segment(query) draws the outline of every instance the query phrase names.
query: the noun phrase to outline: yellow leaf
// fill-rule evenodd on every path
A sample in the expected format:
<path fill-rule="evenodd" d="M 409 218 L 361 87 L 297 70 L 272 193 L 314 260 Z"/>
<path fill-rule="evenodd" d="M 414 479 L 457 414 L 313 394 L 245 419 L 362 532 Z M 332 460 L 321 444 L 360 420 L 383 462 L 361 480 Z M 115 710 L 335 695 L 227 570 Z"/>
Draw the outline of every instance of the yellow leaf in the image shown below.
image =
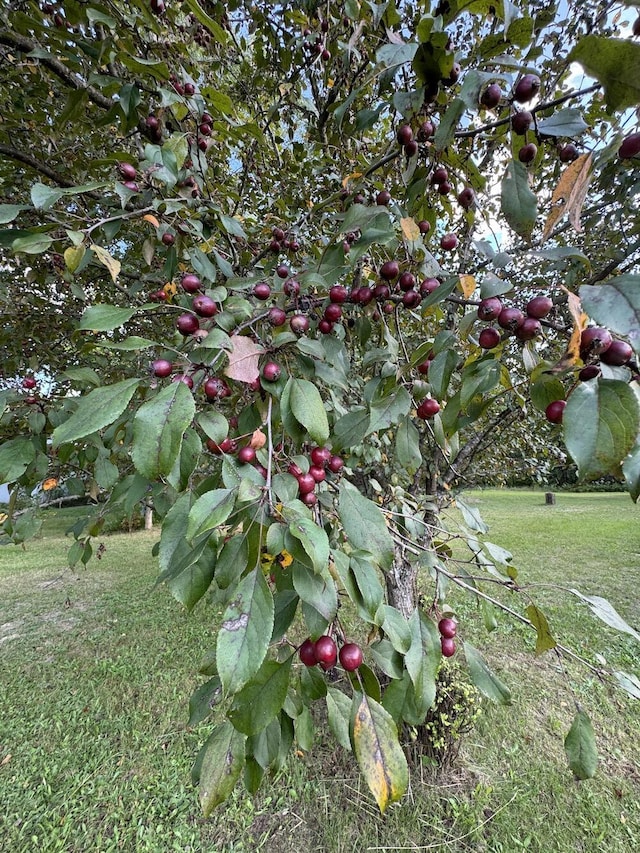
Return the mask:
<path fill-rule="evenodd" d="M 266 441 L 266 437 L 260 429 L 256 429 L 253 433 L 250 443 L 250 446 L 256 450 L 261 448 L 265 445 Z"/>
<path fill-rule="evenodd" d="M 278 561 L 282 568 L 285 569 L 292 564 L 293 558 L 291 554 L 285 549 L 278 555 Z"/>
<path fill-rule="evenodd" d="M 176 294 L 177 290 L 177 285 L 171 282 L 164 285 L 163 290 L 167 295 L 167 296 L 172 297 Z"/>
<path fill-rule="evenodd" d="M 154 215 L 150 214 L 145 214 L 142 219 L 152 224 L 155 228 L 159 228 L 160 224 L 159 221 Z"/>
<path fill-rule="evenodd" d="M 351 179 L 356 179 L 362 177 L 363 173 L 359 172 L 354 172 L 344 178 L 342 182 L 342 187 L 346 188 Z"/>
<path fill-rule="evenodd" d="M 578 233 L 582 230 L 580 219 L 581 212 L 591 177 L 592 154 L 584 154 L 579 157 L 565 169 L 552 195 L 551 204 L 551 209 L 545 224 L 542 237 L 543 241 L 547 239 L 555 226 L 565 214 L 568 214 L 570 223 Z"/>
<path fill-rule="evenodd" d="M 549 371 L 552 373 L 561 373 L 571 368 L 577 363 L 580 358 L 580 344 L 582 332 L 588 321 L 588 317 L 582 310 L 581 303 L 579 297 L 575 294 L 562 287 L 568 295 L 568 306 L 573 322 L 573 331 L 565 352 L 561 358 Z"/>
<path fill-rule="evenodd" d="M 68 247 L 64 252 L 64 259 L 67 269 L 73 274 L 78 268 L 85 253 L 85 248 L 81 245 L 74 247 Z"/>
<path fill-rule="evenodd" d="M 464 274 L 459 276 L 459 285 L 466 299 L 471 298 L 476 288 L 476 278 L 472 275 Z"/>
<path fill-rule="evenodd" d="M 58 479 L 54 477 L 48 478 L 43 481 L 42 487 L 44 491 L 48 491 L 54 489 L 58 484 Z"/>
<path fill-rule="evenodd" d="M 405 239 L 413 241 L 420 239 L 420 231 L 418 225 L 412 217 L 403 217 L 400 221 L 402 231 Z"/>
<path fill-rule="evenodd" d="M 258 366 L 260 355 L 264 353 L 264 348 L 247 336 L 239 335 L 232 335 L 230 339 L 231 349 L 229 361 L 223 373 L 228 377 L 246 383 L 251 383 L 259 377 L 259 370 Z"/>
<path fill-rule="evenodd" d="M 8 516 L 6 513 L 0 513 L 0 524 L 2 524 L 7 520 Z"/>
<path fill-rule="evenodd" d="M 110 253 L 105 249 L 95 244 L 92 244 L 91 248 L 100 262 L 107 268 L 114 282 L 116 281 L 121 269 L 121 265 L 120 261 L 112 257 Z"/>

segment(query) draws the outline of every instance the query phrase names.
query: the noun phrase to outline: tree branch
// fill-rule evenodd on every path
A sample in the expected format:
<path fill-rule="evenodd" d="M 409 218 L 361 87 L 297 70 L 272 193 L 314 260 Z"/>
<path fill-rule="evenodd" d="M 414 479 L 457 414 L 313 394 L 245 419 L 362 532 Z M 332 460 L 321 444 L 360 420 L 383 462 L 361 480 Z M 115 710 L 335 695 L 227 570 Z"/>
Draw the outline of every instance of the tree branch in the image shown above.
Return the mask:
<path fill-rule="evenodd" d="M 71 87 L 77 90 L 84 90 L 91 101 L 101 108 L 108 110 L 114 106 L 114 101 L 94 87 L 87 84 L 80 75 L 72 71 L 61 61 L 49 54 L 45 56 L 34 57 L 34 60 L 49 68 L 52 72 Z M 28 54 L 36 50 L 42 50 L 42 46 L 38 42 L 7 29 L 1 29 L 0 34 L 0 43 L 17 49 L 24 53 Z"/>
<path fill-rule="evenodd" d="M 28 166 L 37 172 L 47 177 L 53 181 L 59 186 L 69 188 L 75 186 L 74 182 L 64 177 L 54 169 L 24 151 L 18 150 L 10 146 L 0 144 L 0 154 L 15 161 L 20 162 Z"/>

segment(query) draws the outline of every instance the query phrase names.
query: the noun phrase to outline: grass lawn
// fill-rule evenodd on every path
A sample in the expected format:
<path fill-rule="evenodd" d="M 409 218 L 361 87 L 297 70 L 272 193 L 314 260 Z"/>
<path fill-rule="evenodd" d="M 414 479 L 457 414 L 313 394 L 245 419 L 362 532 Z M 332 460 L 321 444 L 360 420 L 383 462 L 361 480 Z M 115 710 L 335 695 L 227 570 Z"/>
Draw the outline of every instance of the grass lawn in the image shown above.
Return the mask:
<path fill-rule="evenodd" d="M 66 568 L 64 531 L 75 510 L 46 510 L 42 539 L 22 547 L 0 547 L 0 850 L 12 853 L 63 851 L 239 851 L 388 851 L 413 850 L 572 853 L 628 853 L 640 849 L 640 703 L 600 682 L 589 670 L 548 653 L 534 658 L 535 634 L 499 615 L 497 630 L 487 635 L 480 611 L 465 596 L 453 595 L 462 636 L 478 647 L 513 692 L 513 706 L 485 706 L 474 731 L 466 738 L 457 767 L 437 782 L 427 769 L 415 771 L 408 796 L 381 818 L 352 761 L 327 735 L 319 733 L 311 752 L 293 755 L 284 770 L 251 798 L 239 785 L 227 804 L 205 822 L 188 775 L 196 751 L 209 730 L 205 724 L 192 731 L 186 728 L 188 696 L 201 680 L 196 674 L 198 662 L 210 647 L 218 612 L 215 607 L 201 606 L 187 616 L 162 588 L 153 588 L 157 568 L 150 552 L 159 532 L 108 536 L 102 558 L 77 571 Z M 479 491 L 466 495 L 490 525 L 489 539 L 512 551 L 519 579 L 548 617 L 554 637 L 594 664 L 602 656 L 613 666 L 640 675 L 640 643 L 594 619 L 584 604 L 558 590 L 567 586 L 607 597 L 629 623 L 640 629 L 640 509 L 622 494 L 558 494 L 556 507 L 546 507 L 541 492 Z M 562 744 L 577 700 L 594 721 L 600 754 L 599 770 L 592 781 L 576 783 L 566 765 Z M 505 590 L 487 589 L 522 614 L 526 602 Z"/>

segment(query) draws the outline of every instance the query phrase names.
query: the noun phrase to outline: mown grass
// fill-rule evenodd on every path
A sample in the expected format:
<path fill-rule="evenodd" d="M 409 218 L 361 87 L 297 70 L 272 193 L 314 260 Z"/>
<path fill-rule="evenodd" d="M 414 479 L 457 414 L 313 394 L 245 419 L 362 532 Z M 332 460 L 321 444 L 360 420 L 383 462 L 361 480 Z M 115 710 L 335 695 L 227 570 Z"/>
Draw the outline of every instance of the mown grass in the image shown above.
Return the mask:
<path fill-rule="evenodd" d="M 528 629 L 499 616 L 497 630 L 487 635 L 475 605 L 465 596 L 453 595 L 463 637 L 479 647 L 512 691 L 514 703 L 507 707 L 486 705 L 474 731 L 466 739 L 457 768 L 437 781 L 426 768 L 415 769 L 408 797 L 381 817 L 350 759 L 321 730 L 310 753 L 293 755 L 284 770 L 252 799 L 239 786 L 228 803 L 208 821 L 202 820 L 188 771 L 208 728 L 186 729 L 188 695 L 200 681 L 194 671 L 210 644 L 218 612 L 207 605 L 186 616 L 162 588 L 153 587 L 157 567 L 149 552 L 158 532 L 108 536 L 103 557 L 80 571 L 66 568 L 64 531 L 74 510 L 47 510 L 42 539 L 23 548 L 0 548 L 0 690 L 0 849 L 18 853 L 61 851 L 362 851 L 371 850 L 514 851 L 620 853 L 640 849 L 640 715 L 637 702 L 601 683 L 588 669 L 548 653 L 536 659 L 532 654 L 535 638 Z M 634 639 L 607 628 L 557 586 L 576 586 L 585 593 L 605 595 L 633 626 L 640 624 L 640 531 L 637 509 L 625 495 L 559 495 L 556 507 L 545 507 L 541 493 L 490 491 L 469 494 L 491 527 L 489 538 L 512 551 L 522 582 L 547 615 L 555 636 L 593 664 L 601 654 L 614 666 L 640 674 L 640 647 Z M 576 784 L 566 766 L 562 743 L 578 700 L 589 713 L 596 728 L 601 761 L 595 780 Z M 518 613 L 526 606 L 514 593 L 497 592 Z"/>

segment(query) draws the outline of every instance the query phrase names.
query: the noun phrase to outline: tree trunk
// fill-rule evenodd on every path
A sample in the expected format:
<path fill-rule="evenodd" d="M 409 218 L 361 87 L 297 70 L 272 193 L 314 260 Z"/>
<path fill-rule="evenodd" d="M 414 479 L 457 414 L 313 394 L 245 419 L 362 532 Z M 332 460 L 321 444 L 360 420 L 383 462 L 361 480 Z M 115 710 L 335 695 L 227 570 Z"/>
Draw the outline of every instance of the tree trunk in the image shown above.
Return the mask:
<path fill-rule="evenodd" d="M 153 527 L 153 508 L 151 503 L 145 504 L 144 523 L 144 530 L 151 530 Z"/>
<path fill-rule="evenodd" d="M 388 603 L 399 611 L 408 620 L 418 604 L 417 579 L 418 568 L 416 563 L 411 563 L 407 560 L 403 549 L 400 545 L 396 544 L 394 561 L 392 567 L 385 576 Z"/>

